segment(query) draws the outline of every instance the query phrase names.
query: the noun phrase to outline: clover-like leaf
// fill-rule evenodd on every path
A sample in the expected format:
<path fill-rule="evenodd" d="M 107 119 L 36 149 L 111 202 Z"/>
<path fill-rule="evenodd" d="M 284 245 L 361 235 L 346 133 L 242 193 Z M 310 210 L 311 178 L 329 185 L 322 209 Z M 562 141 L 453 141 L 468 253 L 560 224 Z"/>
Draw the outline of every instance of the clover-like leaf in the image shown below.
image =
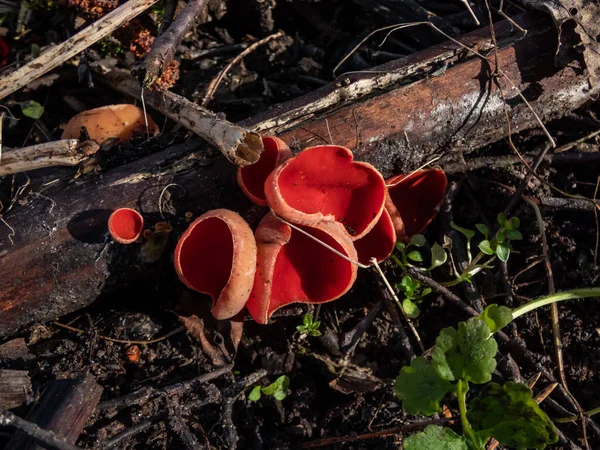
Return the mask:
<path fill-rule="evenodd" d="M 22 112 L 25 116 L 36 120 L 42 117 L 44 110 L 43 106 L 37 102 L 32 100 L 28 100 L 28 101 L 20 103 L 20 105 Z"/>
<path fill-rule="evenodd" d="M 407 257 L 411 260 L 415 262 L 422 262 L 423 260 L 421 253 L 417 250 L 413 250 L 408 253 Z"/>
<path fill-rule="evenodd" d="M 253 388 L 248 396 L 248 400 L 252 401 L 253 402 L 258 401 L 261 397 L 261 386 L 258 385 Z"/>
<path fill-rule="evenodd" d="M 494 254 L 494 250 L 492 248 L 489 240 L 485 239 L 486 240 L 482 240 L 478 245 L 478 247 L 482 253 L 489 255 L 493 255 Z"/>
<path fill-rule="evenodd" d="M 496 254 L 501 261 L 506 262 L 508 261 L 511 250 L 510 246 L 507 243 L 503 242 L 504 243 L 499 243 L 496 248 Z"/>
<path fill-rule="evenodd" d="M 513 320 L 512 312 L 510 308 L 504 306 L 500 306 L 496 304 L 489 304 L 485 309 L 478 317 L 485 322 L 488 326 L 491 333 L 494 333 L 505 326 Z"/>
<path fill-rule="evenodd" d="M 479 384 L 488 383 L 491 379 L 491 375 L 496 366 L 495 356 L 498 348 L 496 341 L 491 336 L 490 330 L 486 322 L 477 318 L 472 318 L 465 322 L 459 322 L 458 330 L 449 327 L 442 330 L 436 340 L 436 344 L 432 353 L 432 365 L 441 377 L 449 381 L 464 380 Z"/>
<path fill-rule="evenodd" d="M 289 385 L 289 376 L 283 375 L 278 378 L 271 384 L 261 389 L 265 395 L 271 395 L 277 400 L 283 400 L 287 396 L 287 392 Z"/>
<path fill-rule="evenodd" d="M 425 237 L 423 235 L 419 234 L 414 234 L 410 239 L 410 243 L 415 246 L 419 247 L 423 247 L 425 245 L 426 241 Z"/>
<path fill-rule="evenodd" d="M 489 234 L 490 231 L 488 226 L 482 223 L 477 223 L 475 226 L 480 233 L 483 234 L 486 239 L 488 238 Z"/>
<path fill-rule="evenodd" d="M 421 432 L 412 435 L 404 440 L 404 450 L 470 450 L 465 438 L 456 434 L 454 431 L 449 428 L 436 425 L 429 425 Z"/>
<path fill-rule="evenodd" d="M 497 217 L 498 224 L 501 226 L 505 226 L 506 221 L 506 217 L 503 213 L 499 213 Z"/>
<path fill-rule="evenodd" d="M 420 313 L 420 310 L 418 306 L 413 302 L 409 299 L 407 298 L 402 301 L 402 306 L 406 314 L 409 318 L 413 319 L 418 317 Z"/>
<path fill-rule="evenodd" d="M 491 382 L 471 404 L 467 414 L 469 422 L 480 438 L 492 437 L 499 441 L 504 446 L 521 450 L 530 449 L 544 449 L 548 445 L 557 442 L 558 438 L 556 430 L 548 417 L 539 407 L 532 397 L 532 391 L 525 385 L 512 382 L 508 382 L 503 385 Z"/>
<path fill-rule="evenodd" d="M 464 235 L 467 239 L 469 242 L 475 235 L 475 231 L 465 228 L 461 227 L 457 225 L 453 222 L 452 223 L 451 221 L 450 226 L 457 231 L 458 231 Z"/>
<path fill-rule="evenodd" d="M 438 244 L 439 243 L 435 243 L 431 248 L 431 265 L 428 270 L 432 270 L 446 263 L 447 259 L 447 254 L 443 247 Z"/>
<path fill-rule="evenodd" d="M 411 361 L 410 366 L 403 367 L 395 382 L 395 391 L 397 396 L 403 400 L 403 406 L 406 412 L 410 414 L 423 414 L 429 416 L 441 411 L 440 402 L 447 393 L 454 392 L 455 386 L 448 381 L 440 377 L 434 368 L 422 357 L 418 357 Z"/>
<path fill-rule="evenodd" d="M 507 231 L 506 236 L 508 239 L 513 240 L 521 240 L 524 238 L 523 237 L 520 231 L 514 229 L 512 230 Z"/>

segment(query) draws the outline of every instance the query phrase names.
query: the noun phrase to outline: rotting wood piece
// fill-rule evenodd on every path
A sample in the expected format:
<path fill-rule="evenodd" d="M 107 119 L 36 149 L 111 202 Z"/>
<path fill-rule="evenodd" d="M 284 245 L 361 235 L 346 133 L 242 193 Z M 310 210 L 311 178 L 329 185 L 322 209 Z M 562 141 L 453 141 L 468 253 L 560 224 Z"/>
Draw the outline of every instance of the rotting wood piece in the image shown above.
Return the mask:
<path fill-rule="evenodd" d="M 0 407 L 7 409 L 12 409 L 20 406 L 28 401 L 32 396 L 31 385 L 31 381 L 26 370 L 0 370 Z"/>
<path fill-rule="evenodd" d="M 120 207 L 137 207 L 150 220 L 159 221 L 157 203 L 164 186 L 174 182 L 186 190 L 185 203 L 178 205 L 177 217 L 182 217 L 186 211 L 203 212 L 217 207 L 237 210 L 254 225 L 265 211 L 252 207 L 240 192 L 235 179 L 236 167 L 222 158 L 210 162 L 199 140 L 190 141 L 97 176 L 83 177 L 75 182 L 58 182 L 46 188 L 42 196 L 28 196 L 27 205 L 14 208 L 2 218 L 15 230 L 11 246 L 8 227 L 0 229 L 0 336 L 4 336 L 37 321 L 46 321 L 88 305 L 116 284 L 145 288 L 150 284 L 149 270 L 160 270 L 155 266 L 137 267 L 135 246 L 106 245 L 106 222 L 111 210 Z M 414 168 L 448 145 L 469 150 L 506 137 L 506 126 L 503 104 L 490 80 L 488 66 L 477 58 L 460 61 L 456 44 L 446 43 L 374 69 L 372 74 L 349 75 L 311 94 L 281 105 L 238 124 L 263 134 L 278 135 L 296 149 L 329 141 L 328 127 L 335 143 L 355 150 L 358 159 L 370 161 L 387 176 L 393 172 L 396 165 L 405 164 L 401 169 Z M 587 78 L 574 68 L 554 68 L 555 32 L 550 19 L 526 15 L 517 20 L 530 32 L 521 40 L 508 22 L 501 22 L 494 27 L 503 46 L 498 53 L 502 68 L 525 94 L 539 115 L 546 120 L 580 107 L 595 91 L 588 90 Z M 514 91 L 505 88 L 513 131 L 536 127 L 536 120 Z M 464 37 L 464 42 L 480 49 L 489 49 L 489 31 L 487 27 Z M 174 238 L 184 229 L 185 223 L 181 220 L 175 227 Z M 445 63 L 449 67 L 443 74 L 438 71 Z"/>
<path fill-rule="evenodd" d="M 44 391 L 39 401 L 27 415 L 26 420 L 36 424 L 46 430 L 51 431 L 56 435 L 62 437 L 68 443 L 75 443 L 89 418 L 94 411 L 102 393 L 102 389 L 96 382 L 92 375 L 87 374 L 74 379 L 66 379 L 51 381 Z M 28 436 L 23 431 L 17 431 L 6 447 L 15 450 L 41 450 L 44 448 L 37 444 L 34 439 Z"/>

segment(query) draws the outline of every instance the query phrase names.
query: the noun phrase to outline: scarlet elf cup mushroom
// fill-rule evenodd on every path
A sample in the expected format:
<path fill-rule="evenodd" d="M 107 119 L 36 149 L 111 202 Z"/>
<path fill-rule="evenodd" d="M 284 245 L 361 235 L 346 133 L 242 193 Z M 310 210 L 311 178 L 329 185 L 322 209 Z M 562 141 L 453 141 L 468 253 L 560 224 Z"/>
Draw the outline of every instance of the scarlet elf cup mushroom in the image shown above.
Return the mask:
<path fill-rule="evenodd" d="M 267 136 L 263 140 L 265 149 L 256 165 L 238 169 L 237 179 L 244 193 L 256 204 L 269 206 L 270 210 L 259 224 L 254 235 L 249 226 L 237 213 L 223 209 L 209 211 L 194 221 L 178 242 L 175 254 L 175 268 L 181 280 L 190 288 L 213 297 L 213 315 L 218 319 L 233 317 L 245 306 L 258 323 L 266 324 L 277 309 L 292 303 L 325 303 L 339 298 L 351 288 L 357 277 L 357 266 L 352 260 L 368 265 L 373 257 L 380 262 L 387 258 L 393 250 L 397 236 L 403 239 L 424 229 L 437 213 L 446 187 L 445 174 L 439 170 L 419 171 L 406 175 L 399 175 L 388 180 L 389 193 L 382 175 L 370 164 L 353 161 L 352 152 L 344 147 L 329 145 L 307 148 L 293 158 L 284 141 Z"/>
<path fill-rule="evenodd" d="M 142 232 L 144 223 L 143 219 L 140 213 L 130 208 L 119 208 L 112 213 L 108 221 L 108 227 L 111 237 L 117 242 L 123 244 L 130 244 L 136 241 Z"/>

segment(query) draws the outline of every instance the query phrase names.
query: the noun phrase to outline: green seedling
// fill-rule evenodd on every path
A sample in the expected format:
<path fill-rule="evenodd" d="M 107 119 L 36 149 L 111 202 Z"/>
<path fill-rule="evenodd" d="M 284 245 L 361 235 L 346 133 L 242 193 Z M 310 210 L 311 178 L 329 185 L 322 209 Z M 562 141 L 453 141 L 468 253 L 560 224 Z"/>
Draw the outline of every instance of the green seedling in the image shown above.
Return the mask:
<path fill-rule="evenodd" d="M 395 383 L 396 394 L 402 400 L 405 411 L 410 414 L 422 414 L 430 416 L 442 411 L 441 402 L 449 393 L 457 397 L 463 432 L 462 436 L 447 428 L 431 424 L 422 431 L 404 440 L 404 450 L 483 450 L 485 442 L 492 437 L 504 446 L 520 449 L 543 449 L 559 440 L 551 421 L 533 399 L 531 390 L 523 384 L 508 382 L 503 385 L 491 382 L 492 374 L 496 367 L 496 355 L 498 346 L 492 334 L 520 316 L 537 308 L 563 300 L 600 296 L 600 288 L 589 288 L 563 292 L 536 299 L 513 310 L 494 304 L 488 306 L 483 313 L 464 322 L 460 322 L 457 328 L 449 327 L 442 330 L 438 335 L 429 360 L 422 357 L 415 358 L 410 365 L 403 367 Z M 467 394 L 472 384 L 484 386 L 467 407 Z"/>
<path fill-rule="evenodd" d="M 36 120 L 41 118 L 44 113 L 44 107 L 37 102 L 32 100 L 29 100 L 24 102 L 18 103 L 24 116 L 31 118 Z"/>
<path fill-rule="evenodd" d="M 320 321 L 314 321 L 312 315 L 309 313 L 303 317 L 303 324 L 296 327 L 297 330 L 301 333 L 299 339 L 304 339 L 308 336 L 316 337 L 321 335 L 321 333 L 318 329 L 321 323 Z"/>
<path fill-rule="evenodd" d="M 251 401 L 255 402 L 259 400 L 263 394 L 267 396 L 272 396 L 276 400 L 280 401 L 286 398 L 289 385 L 289 377 L 285 375 L 282 375 L 269 385 L 265 387 L 259 386 L 255 386 L 251 391 L 247 398 Z"/>
<path fill-rule="evenodd" d="M 415 318 L 419 316 L 420 310 L 418 305 L 422 302 L 423 298 L 432 292 L 432 289 L 428 287 L 423 288 L 420 282 L 408 275 L 405 275 L 402 279 L 400 283 L 396 285 L 396 290 L 404 295 L 404 299 L 402 301 L 402 305 L 406 313 L 409 318 Z"/>

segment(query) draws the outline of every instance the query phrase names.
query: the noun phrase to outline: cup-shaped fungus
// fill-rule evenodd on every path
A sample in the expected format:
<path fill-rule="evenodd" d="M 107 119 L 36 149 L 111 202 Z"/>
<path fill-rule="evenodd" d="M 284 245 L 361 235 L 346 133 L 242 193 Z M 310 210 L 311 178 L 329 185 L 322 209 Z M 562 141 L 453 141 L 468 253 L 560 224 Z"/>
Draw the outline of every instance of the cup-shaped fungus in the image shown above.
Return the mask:
<path fill-rule="evenodd" d="M 447 184 L 447 179 L 444 171 L 440 169 L 417 170 L 408 174 L 399 174 L 386 180 L 389 195 L 386 199 L 386 208 L 391 217 L 398 240 L 409 240 L 411 236 L 421 233 L 436 216 L 438 212 L 443 199 Z"/>
<path fill-rule="evenodd" d="M 138 211 L 130 208 L 119 208 L 111 214 L 108 220 L 108 227 L 111 237 L 117 242 L 124 244 L 129 244 L 135 242 L 142 232 L 144 223 L 142 216 Z"/>
<path fill-rule="evenodd" d="M 365 265 L 371 265 L 371 258 L 375 257 L 378 263 L 386 259 L 394 250 L 396 239 L 396 235 L 392 221 L 388 212 L 384 209 L 377 224 L 363 238 L 353 241 L 358 255 L 358 261 Z"/>
<path fill-rule="evenodd" d="M 294 157 L 284 162 L 271 173 L 265 184 L 265 194 L 269 205 L 275 214 L 295 224 L 314 226 L 320 223 L 337 221 L 343 224 L 348 235 L 354 240 L 363 237 L 375 226 L 383 210 L 386 192 L 384 179 L 374 167 L 367 163 L 353 161 L 353 153 L 348 148 L 332 145 L 324 145 L 305 149 Z"/>
<path fill-rule="evenodd" d="M 189 288 L 213 297 L 211 311 L 214 317 L 219 320 L 231 318 L 243 309 L 252 289 L 256 267 L 256 243 L 252 231 L 246 221 L 235 212 L 225 209 L 217 209 L 206 212 L 191 223 L 178 242 L 174 256 L 175 269 L 181 281 Z"/>
<path fill-rule="evenodd" d="M 278 138 L 269 136 L 262 138 L 264 149 L 256 163 L 246 166 L 238 168 L 237 175 L 237 180 L 239 185 L 248 198 L 254 203 L 260 206 L 267 206 L 267 202 L 264 191 L 264 185 L 267 178 L 274 169 L 283 162 L 293 156 L 291 151 L 285 143 L 285 142 Z"/>
<path fill-rule="evenodd" d="M 260 221 L 255 234 L 257 246 L 257 266 L 254 285 L 246 306 L 255 321 L 265 325 L 275 310 L 294 302 L 309 303 L 324 303 L 337 299 L 348 291 L 356 280 L 357 270 L 356 265 L 343 258 L 309 237 L 275 218 L 271 212 Z M 323 222 L 314 227 L 300 226 L 308 233 L 354 261 L 357 257 L 352 241 L 340 224 L 333 222 Z"/>
<path fill-rule="evenodd" d="M 118 143 L 130 141 L 134 136 L 146 136 L 146 123 L 143 110 L 131 104 L 121 104 L 119 105 L 110 105 L 85 111 L 78 114 L 70 119 L 63 130 L 62 139 L 79 139 L 82 134 L 82 127 L 84 127 L 90 140 L 94 141 L 100 145 L 107 143 L 110 139 Z M 158 127 L 151 117 L 147 115 L 148 125 L 148 131 L 150 135 L 156 135 L 159 131 Z"/>

